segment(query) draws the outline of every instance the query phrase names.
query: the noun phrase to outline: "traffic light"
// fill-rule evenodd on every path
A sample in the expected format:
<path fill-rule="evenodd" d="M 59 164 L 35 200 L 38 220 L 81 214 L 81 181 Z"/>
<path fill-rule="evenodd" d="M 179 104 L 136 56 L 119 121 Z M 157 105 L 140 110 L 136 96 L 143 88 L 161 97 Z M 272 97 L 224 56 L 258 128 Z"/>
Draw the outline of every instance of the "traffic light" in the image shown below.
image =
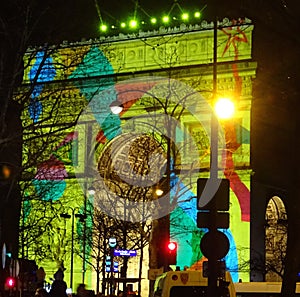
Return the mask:
<path fill-rule="evenodd" d="M 168 242 L 167 247 L 167 259 L 168 265 L 174 265 L 176 264 L 177 252 L 177 243 L 172 241 L 173 242 Z"/>
<path fill-rule="evenodd" d="M 13 289 L 16 285 L 16 279 L 13 277 L 7 277 L 5 283 L 6 287 L 9 289 Z"/>

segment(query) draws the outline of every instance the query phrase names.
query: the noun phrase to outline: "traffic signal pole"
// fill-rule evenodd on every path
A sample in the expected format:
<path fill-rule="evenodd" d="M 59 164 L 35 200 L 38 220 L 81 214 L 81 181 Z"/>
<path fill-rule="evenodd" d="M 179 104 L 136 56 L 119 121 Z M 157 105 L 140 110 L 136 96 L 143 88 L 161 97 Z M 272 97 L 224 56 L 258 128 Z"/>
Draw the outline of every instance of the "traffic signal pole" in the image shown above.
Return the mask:
<path fill-rule="evenodd" d="M 212 112 L 211 119 L 211 135 L 210 158 L 210 178 L 217 181 L 218 177 L 218 121 L 217 117 L 214 112 Z M 208 260 L 208 267 L 209 271 L 208 276 L 208 296 L 217 296 L 218 287 L 217 280 L 218 282 L 217 269 L 218 261 L 216 253 L 214 251 L 215 249 L 212 245 L 211 250 L 212 251 L 211 256 Z M 214 105 L 217 95 L 217 16 L 215 15 L 213 31 L 213 103 Z M 217 229 L 216 221 L 217 217 L 217 210 L 216 199 L 212 199 L 212 203 L 210 212 L 209 225 L 209 231 L 212 235 L 216 237 Z M 215 13 L 216 11 L 216 0 L 215 1 Z"/>

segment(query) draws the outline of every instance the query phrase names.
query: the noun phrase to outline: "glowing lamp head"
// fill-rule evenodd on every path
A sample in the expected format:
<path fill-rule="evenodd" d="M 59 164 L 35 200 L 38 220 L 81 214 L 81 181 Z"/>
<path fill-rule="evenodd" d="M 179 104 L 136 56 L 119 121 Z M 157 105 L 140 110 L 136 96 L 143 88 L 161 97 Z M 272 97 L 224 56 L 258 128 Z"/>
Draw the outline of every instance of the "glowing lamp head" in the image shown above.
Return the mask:
<path fill-rule="evenodd" d="M 215 111 L 218 118 L 223 119 L 227 119 L 232 118 L 233 114 L 234 116 L 235 108 L 234 104 L 231 100 L 227 98 L 219 98 L 215 104 Z"/>
<path fill-rule="evenodd" d="M 162 189 L 158 188 L 155 190 L 155 194 L 159 197 L 163 195 L 164 191 Z"/>
<path fill-rule="evenodd" d="M 120 24 L 121 28 L 125 28 L 126 27 L 126 23 L 124 22 L 123 22 Z"/>
<path fill-rule="evenodd" d="M 110 109 L 113 114 L 120 114 L 122 112 L 123 108 L 123 104 L 117 100 L 113 101 L 110 105 Z"/>
<path fill-rule="evenodd" d="M 90 188 L 89 186 L 88 193 L 91 195 L 95 195 L 96 191 L 94 187 L 92 185 Z"/>

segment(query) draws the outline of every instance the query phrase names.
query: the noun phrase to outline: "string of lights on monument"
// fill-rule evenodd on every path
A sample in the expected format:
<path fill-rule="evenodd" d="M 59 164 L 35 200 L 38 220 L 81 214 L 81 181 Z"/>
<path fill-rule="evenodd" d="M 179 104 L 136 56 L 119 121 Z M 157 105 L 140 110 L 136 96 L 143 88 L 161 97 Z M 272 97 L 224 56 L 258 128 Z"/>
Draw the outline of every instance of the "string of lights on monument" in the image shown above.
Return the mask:
<path fill-rule="evenodd" d="M 100 32 L 109 34 L 115 32 L 128 32 L 141 29 L 148 30 L 154 29 L 163 26 L 172 26 L 180 24 L 191 24 L 198 23 L 201 18 L 203 10 L 206 8 L 206 5 L 200 9 L 189 12 L 183 9 L 177 1 L 174 2 L 170 9 L 168 13 L 161 16 L 152 16 L 146 12 L 143 8 L 139 6 L 138 1 L 136 1 L 135 9 L 132 17 L 128 18 L 123 21 L 114 20 L 110 14 L 109 16 L 113 21 L 110 22 L 103 19 L 100 6 L 98 4 L 95 0 L 95 6 L 98 14 L 99 20 L 99 30 Z M 138 11 L 142 11 L 140 15 L 138 15 Z M 173 10 L 177 7 L 177 12 Z"/>

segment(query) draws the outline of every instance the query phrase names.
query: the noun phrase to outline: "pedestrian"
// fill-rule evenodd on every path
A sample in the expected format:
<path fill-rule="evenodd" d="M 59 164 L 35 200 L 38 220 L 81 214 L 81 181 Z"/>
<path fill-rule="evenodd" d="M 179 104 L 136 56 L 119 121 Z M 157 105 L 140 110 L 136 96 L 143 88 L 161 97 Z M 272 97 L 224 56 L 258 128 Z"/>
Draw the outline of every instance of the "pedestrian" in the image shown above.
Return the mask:
<path fill-rule="evenodd" d="M 54 281 L 51 287 L 50 294 L 51 297 L 68 297 L 66 292 L 67 288 L 67 285 L 65 281 L 63 280 L 64 276 L 63 269 L 61 268 L 59 268 L 57 272 L 54 275 Z"/>

